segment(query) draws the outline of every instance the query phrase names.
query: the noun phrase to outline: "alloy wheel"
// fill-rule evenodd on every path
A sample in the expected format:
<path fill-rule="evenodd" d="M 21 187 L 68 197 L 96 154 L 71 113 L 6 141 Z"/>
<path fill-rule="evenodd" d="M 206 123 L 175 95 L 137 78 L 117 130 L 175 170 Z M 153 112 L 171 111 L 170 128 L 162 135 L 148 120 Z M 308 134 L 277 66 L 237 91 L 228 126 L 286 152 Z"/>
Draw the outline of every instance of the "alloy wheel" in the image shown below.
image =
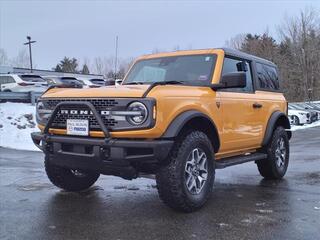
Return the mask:
<path fill-rule="evenodd" d="M 198 148 L 194 148 L 190 153 L 186 162 L 185 169 L 185 183 L 188 190 L 191 194 L 199 194 L 202 190 L 207 180 L 208 176 L 208 168 L 207 157 L 205 153 L 202 149 Z"/>
<path fill-rule="evenodd" d="M 286 153 L 286 149 L 285 142 L 283 138 L 284 137 L 282 137 L 277 140 L 277 146 L 275 151 L 276 159 L 276 163 L 278 168 L 283 168 L 285 165 Z"/>

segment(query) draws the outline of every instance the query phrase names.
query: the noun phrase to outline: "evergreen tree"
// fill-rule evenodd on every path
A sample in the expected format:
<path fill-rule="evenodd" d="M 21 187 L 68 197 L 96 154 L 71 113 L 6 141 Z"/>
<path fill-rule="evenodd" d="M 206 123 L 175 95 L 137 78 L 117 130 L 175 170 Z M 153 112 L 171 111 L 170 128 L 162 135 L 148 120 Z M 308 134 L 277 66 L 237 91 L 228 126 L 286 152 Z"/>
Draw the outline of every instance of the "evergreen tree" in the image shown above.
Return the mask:
<path fill-rule="evenodd" d="M 77 71 L 78 63 L 78 62 L 76 58 L 72 58 L 64 57 L 64 59 L 60 61 L 60 63 L 56 66 L 55 71 L 65 72 L 72 73 L 79 73 L 78 69 Z"/>
<path fill-rule="evenodd" d="M 88 64 L 84 64 L 81 72 L 83 74 L 89 74 L 90 72 L 89 73 L 89 69 L 87 65 Z"/>
<path fill-rule="evenodd" d="M 62 72 L 62 70 L 59 64 L 57 64 L 55 68 L 53 70 L 57 72 Z"/>

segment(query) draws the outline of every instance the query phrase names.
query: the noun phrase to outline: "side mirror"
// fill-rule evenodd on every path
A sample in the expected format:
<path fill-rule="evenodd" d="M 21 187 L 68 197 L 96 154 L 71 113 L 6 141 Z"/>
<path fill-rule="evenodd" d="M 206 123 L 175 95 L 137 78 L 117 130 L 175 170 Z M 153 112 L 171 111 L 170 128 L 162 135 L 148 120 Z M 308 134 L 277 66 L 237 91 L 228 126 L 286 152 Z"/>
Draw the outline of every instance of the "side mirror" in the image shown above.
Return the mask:
<path fill-rule="evenodd" d="M 239 61 L 236 65 L 237 67 L 237 71 L 240 72 L 247 72 L 248 70 L 248 66 L 246 62 L 244 61 L 240 62 Z"/>
<path fill-rule="evenodd" d="M 219 84 L 213 84 L 212 87 L 214 90 L 226 88 L 242 88 L 246 87 L 246 73 L 244 72 L 231 72 L 233 73 L 228 73 L 223 75 L 221 79 Z"/>

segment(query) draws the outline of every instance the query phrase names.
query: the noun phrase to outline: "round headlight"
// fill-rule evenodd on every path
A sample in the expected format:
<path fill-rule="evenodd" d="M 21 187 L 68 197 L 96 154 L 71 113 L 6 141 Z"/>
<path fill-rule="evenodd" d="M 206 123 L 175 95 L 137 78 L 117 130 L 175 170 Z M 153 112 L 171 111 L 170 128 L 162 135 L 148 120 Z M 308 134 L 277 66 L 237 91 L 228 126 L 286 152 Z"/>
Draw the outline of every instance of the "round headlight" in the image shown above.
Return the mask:
<path fill-rule="evenodd" d="M 46 108 L 43 102 L 42 101 L 38 101 L 36 107 L 36 118 L 38 123 L 41 124 L 45 124 L 48 119 L 50 118 L 52 111 L 53 110 L 47 109 Z"/>
<path fill-rule="evenodd" d="M 133 125 L 139 125 L 143 124 L 146 120 L 148 116 L 148 111 L 146 107 L 143 103 L 139 102 L 132 102 L 128 107 L 128 111 L 131 113 L 127 117 L 128 122 Z"/>

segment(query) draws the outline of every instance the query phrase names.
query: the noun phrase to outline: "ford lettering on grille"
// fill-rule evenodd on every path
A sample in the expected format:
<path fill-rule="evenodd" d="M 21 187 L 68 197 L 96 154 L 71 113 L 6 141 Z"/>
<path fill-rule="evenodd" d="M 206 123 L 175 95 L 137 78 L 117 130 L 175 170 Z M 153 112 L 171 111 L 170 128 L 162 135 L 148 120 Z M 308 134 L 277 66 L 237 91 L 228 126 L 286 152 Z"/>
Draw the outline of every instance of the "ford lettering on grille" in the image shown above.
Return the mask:
<path fill-rule="evenodd" d="M 67 115 L 93 115 L 92 111 L 88 110 L 62 110 L 64 109 L 60 110 L 60 114 Z M 106 116 L 110 115 L 110 111 L 108 111 L 100 110 L 102 111 L 98 111 L 102 116 Z"/>

